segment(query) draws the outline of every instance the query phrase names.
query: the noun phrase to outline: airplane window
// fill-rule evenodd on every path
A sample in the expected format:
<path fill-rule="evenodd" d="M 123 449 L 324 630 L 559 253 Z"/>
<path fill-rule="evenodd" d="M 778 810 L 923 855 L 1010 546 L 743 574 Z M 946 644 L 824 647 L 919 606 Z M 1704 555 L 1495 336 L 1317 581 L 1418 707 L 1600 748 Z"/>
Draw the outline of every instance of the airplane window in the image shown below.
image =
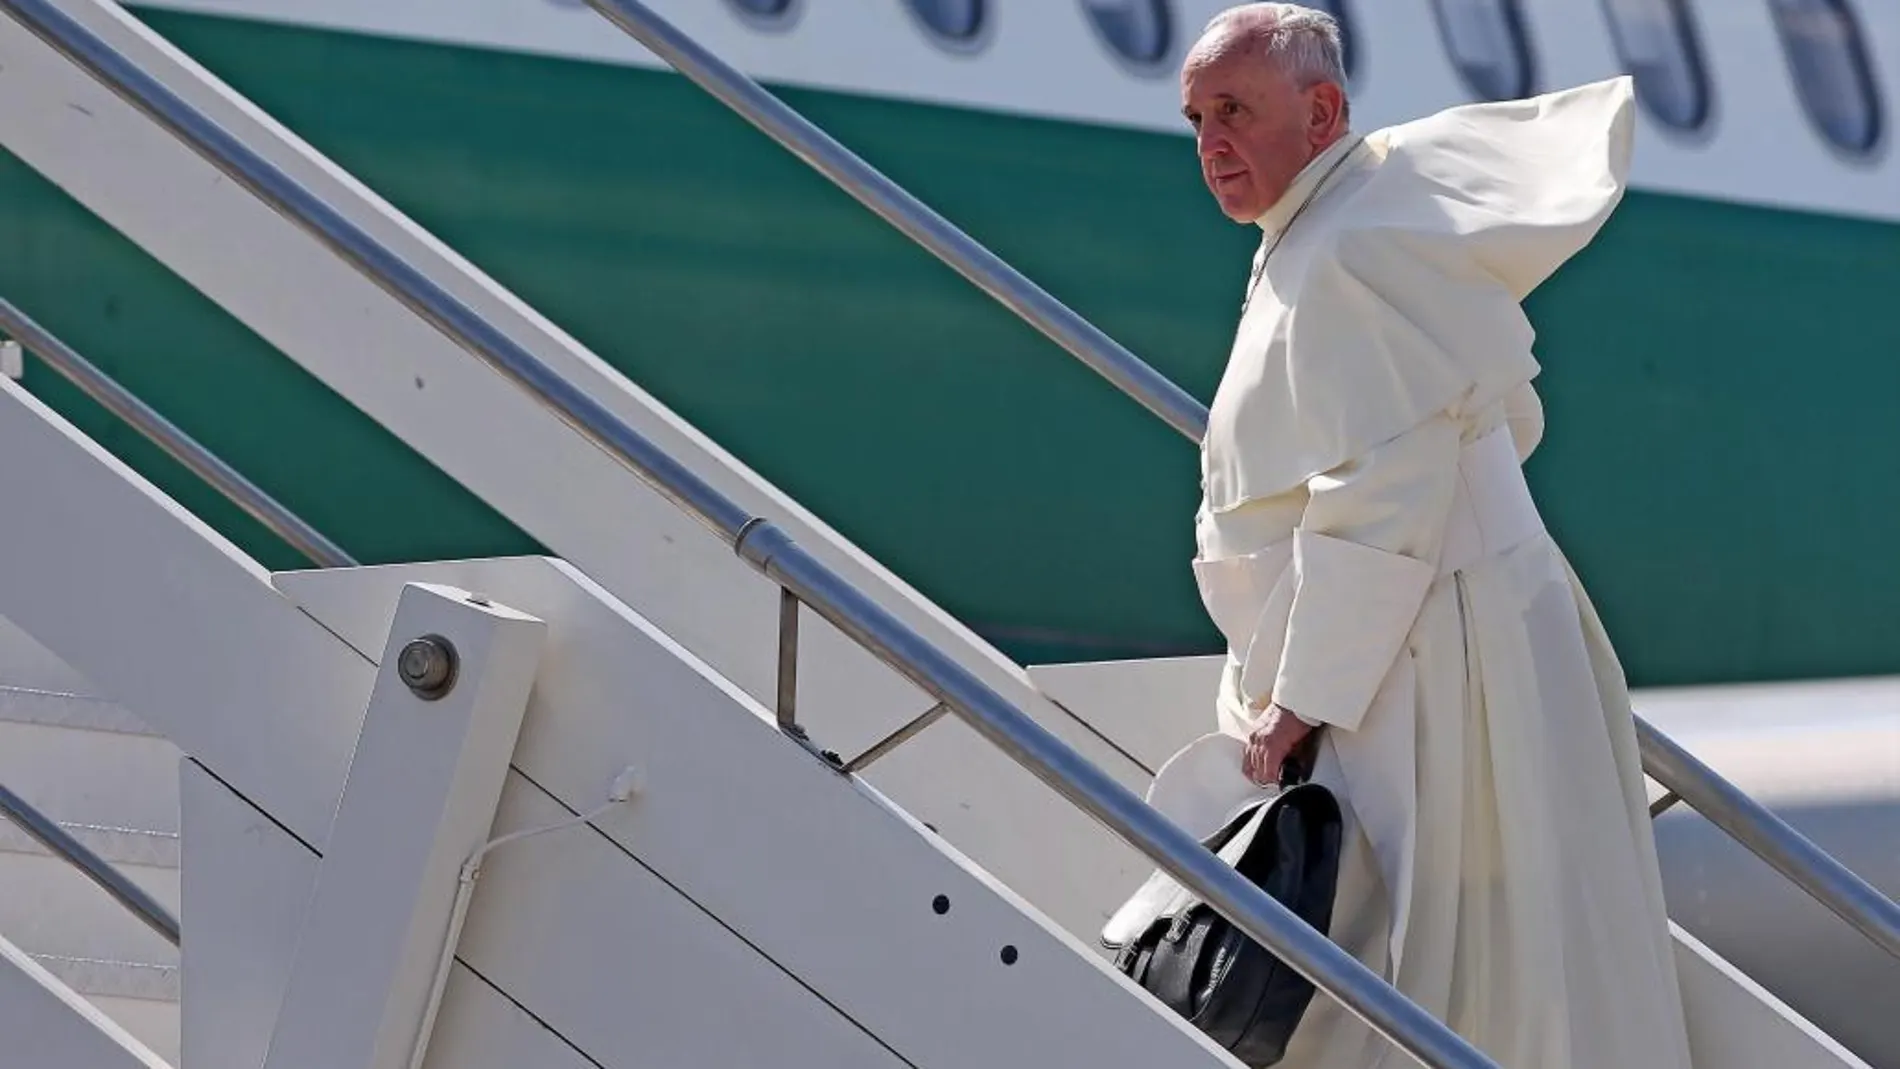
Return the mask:
<path fill-rule="evenodd" d="M 1166 57 L 1171 46 L 1171 19 L 1166 0 L 1082 0 L 1084 9 L 1110 47 L 1124 59 L 1142 65 L 1157 64 Z"/>
<path fill-rule="evenodd" d="M 1347 74 L 1349 79 L 1357 76 L 1358 64 L 1354 39 L 1353 27 L 1345 0 L 1309 0 L 1307 5 L 1331 14 L 1339 25 L 1342 40 L 1343 56 Z"/>
<path fill-rule="evenodd" d="M 1682 130 L 1699 130 L 1709 114 L 1709 90 L 1700 48 L 1692 18 L 1683 0 L 1602 0 L 1623 65 L 1633 75 L 1637 97 L 1654 118 L 1665 125 Z"/>
<path fill-rule="evenodd" d="M 931 32 L 951 42 L 966 43 L 975 39 L 983 28 L 986 11 L 983 0 L 907 0 L 908 6 Z"/>
<path fill-rule="evenodd" d="M 1870 59 L 1854 15 L 1845 0 L 1769 0 L 1796 91 L 1808 115 L 1826 139 L 1839 148 L 1854 153 L 1868 153 L 1880 139 L 1881 116 L 1874 85 Z"/>
<path fill-rule="evenodd" d="M 1472 92 L 1481 100 L 1503 100 L 1527 96 L 1532 93 L 1533 78 L 1531 57 L 1515 0 L 1433 0 L 1441 32 L 1452 60 Z"/>
<path fill-rule="evenodd" d="M 731 5 L 739 10 L 742 15 L 760 19 L 775 19 L 782 18 L 789 14 L 794 0 L 727 0 Z"/>

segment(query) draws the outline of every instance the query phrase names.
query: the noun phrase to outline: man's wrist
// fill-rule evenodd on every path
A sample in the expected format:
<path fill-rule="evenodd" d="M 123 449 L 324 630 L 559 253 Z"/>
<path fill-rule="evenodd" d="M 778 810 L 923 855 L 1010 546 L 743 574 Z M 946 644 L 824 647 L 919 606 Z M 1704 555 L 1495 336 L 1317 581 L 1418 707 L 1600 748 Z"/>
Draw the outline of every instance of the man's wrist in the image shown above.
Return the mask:
<path fill-rule="evenodd" d="M 1270 696 L 1253 706 L 1256 712 L 1266 713 L 1270 711 L 1278 713 L 1282 717 L 1295 720 L 1309 728 L 1320 728 L 1321 723 L 1302 716 L 1297 712 L 1274 700 Z"/>
<path fill-rule="evenodd" d="M 1321 722 L 1302 716 L 1296 711 L 1275 702 L 1274 706 L 1284 715 L 1292 718 L 1309 728 L 1317 728 L 1321 726 Z"/>

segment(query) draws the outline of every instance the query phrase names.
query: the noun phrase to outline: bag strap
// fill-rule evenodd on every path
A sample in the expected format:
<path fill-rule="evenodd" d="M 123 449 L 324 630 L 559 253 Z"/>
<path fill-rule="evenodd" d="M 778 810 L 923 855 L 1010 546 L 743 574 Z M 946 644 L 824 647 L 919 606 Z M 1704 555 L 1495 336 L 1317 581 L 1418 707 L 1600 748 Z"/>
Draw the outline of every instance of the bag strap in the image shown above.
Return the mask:
<path fill-rule="evenodd" d="M 1192 1018 L 1194 1014 L 1194 987 L 1196 968 L 1206 948 L 1206 942 L 1211 926 L 1207 920 L 1214 915 L 1208 907 L 1198 906 L 1183 917 L 1189 922 L 1185 926 L 1184 938 L 1175 936 L 1172 932 L 1154 949 L 1155 957 L 1166 963 L 1158 977 L 1153 978 L 1151 990 L 1160 1001 L 1184 1017 Z"/>

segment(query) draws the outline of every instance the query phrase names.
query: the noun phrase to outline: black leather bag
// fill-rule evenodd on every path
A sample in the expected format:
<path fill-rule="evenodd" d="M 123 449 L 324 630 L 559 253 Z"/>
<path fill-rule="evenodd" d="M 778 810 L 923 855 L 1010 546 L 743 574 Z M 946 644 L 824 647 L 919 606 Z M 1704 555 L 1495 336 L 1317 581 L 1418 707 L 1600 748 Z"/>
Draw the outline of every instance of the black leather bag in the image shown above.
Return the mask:
<path fill-rule="evenodd" d="M 1277 1064 L 1315 992 L 1313 984 L 1248 937 L 1164 872 L 1157 872 L 1116 916 L 1108 931 L 1140 931 L 1138 936 L 1118 945 L 1103 938 L 1119 969 L 1249 1067 L 1260 1069 Z M 1203 844 L 1311 926 L 1325 934 L 1331 923 L 1341 851 L 1342 824 L 1340 806 L 1330 791 L 1289 768 L 1282 776 L 1283 791 L 1241 812 Z"/>

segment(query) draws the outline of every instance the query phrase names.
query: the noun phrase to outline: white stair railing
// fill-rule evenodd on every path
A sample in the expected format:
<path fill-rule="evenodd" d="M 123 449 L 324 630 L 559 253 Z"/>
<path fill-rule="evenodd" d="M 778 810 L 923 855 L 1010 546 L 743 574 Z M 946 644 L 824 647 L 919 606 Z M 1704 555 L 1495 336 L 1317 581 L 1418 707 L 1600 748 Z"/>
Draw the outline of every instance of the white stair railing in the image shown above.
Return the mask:
<path fill-rule="evenodd" d="M 805 550 L 770 521 L 739 506 L 453 295 L 111 47 L 102 37 L 46 0 L 0 0 L 15 20 L 329 249 L 472 355 L 562 415 L 592 442 L 624 463 L 669 500 L 729 542 L 738 554 L 796 598 L 951 709 L 1008 755 L 1192 889 L 1215 909 L 1421 1062 L 1434 1067 L 1493 1066 L 1490 1059 L 1383 981 L 1110 777 Z"/>
<path fill-rule="evenodd" d="M 512 558 L 266 573 L 20 388 L 0 381 L 0 455 L 32 455 L 34 465 L 0 464 L 0 498 L 20 506 L 0 573 L 0 605 L 31 633 L 182 748 L 183 1064 L 404 1068 L 427 1039 L 428 1064 L 477 1069 L 777 1064 L 793 1069 L 1103 1065 L 1119 1056 L 1190 1069 L 1226 1064 L 1205 1037 L 1174 1015 L 1155 1011 L 1097 957 L 860 781 L 817 762 L 775 728 L 770 713 L 564 561 Z M 454 670 L 439 678 L 404 653 L 420 644 L 446 650 Z M 489 842 L 480 860 L 479 887 L 465 896 L 458 870 Z M 14 1008 L 0 975 L 0 1022 Z"/>

